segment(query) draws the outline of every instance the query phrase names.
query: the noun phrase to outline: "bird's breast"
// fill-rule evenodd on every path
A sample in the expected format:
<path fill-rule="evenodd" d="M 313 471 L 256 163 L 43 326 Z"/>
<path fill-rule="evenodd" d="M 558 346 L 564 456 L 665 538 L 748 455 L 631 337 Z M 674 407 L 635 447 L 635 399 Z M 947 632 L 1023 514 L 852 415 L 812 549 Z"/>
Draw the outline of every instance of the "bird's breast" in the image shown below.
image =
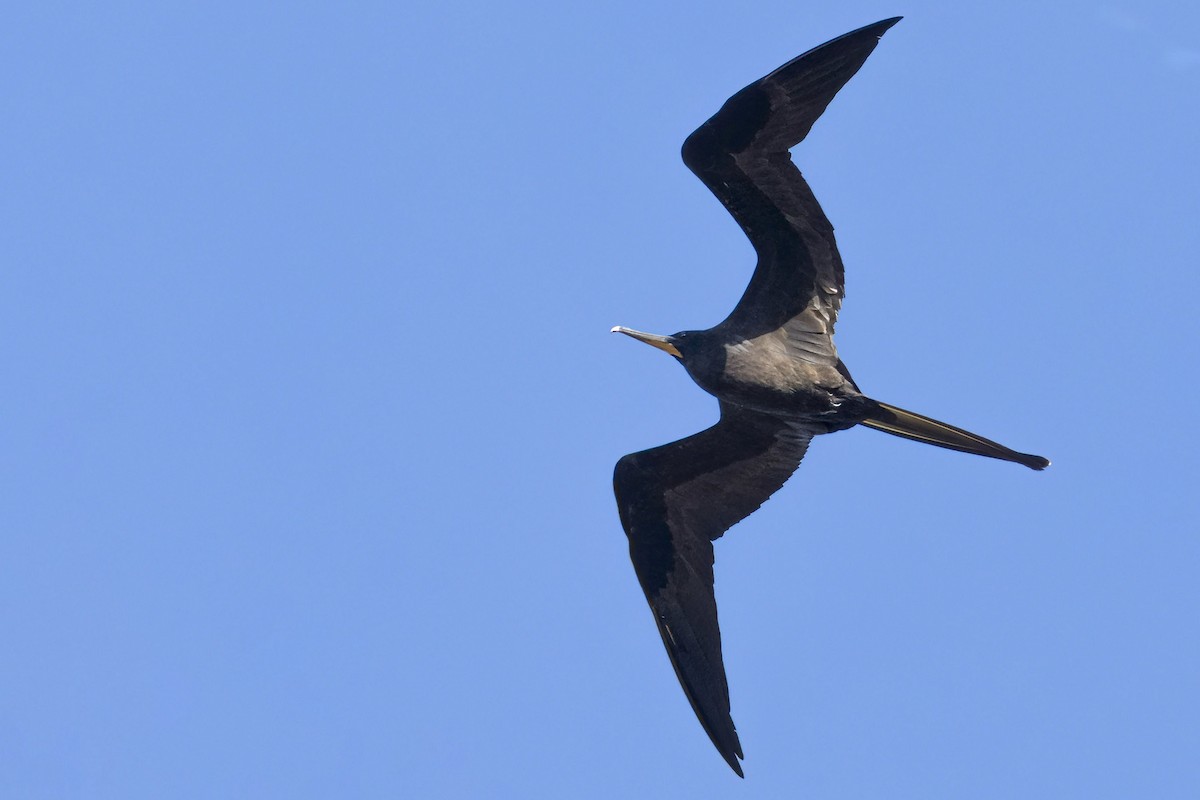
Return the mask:
<path fill-rule="evenodd" d="M 798 359 L 785 343 L 768 336 L 752 340 L 724 344 L 720 369 L 710 369 L 704 376 L 693 373 L 693 377 L 702 388 L 724 401 L 765 413 L 808 421 L 855 424 L 863 416 L 862 397 L 833 366 Z M 836 428 L 849 426 L 836 424 Z"/>

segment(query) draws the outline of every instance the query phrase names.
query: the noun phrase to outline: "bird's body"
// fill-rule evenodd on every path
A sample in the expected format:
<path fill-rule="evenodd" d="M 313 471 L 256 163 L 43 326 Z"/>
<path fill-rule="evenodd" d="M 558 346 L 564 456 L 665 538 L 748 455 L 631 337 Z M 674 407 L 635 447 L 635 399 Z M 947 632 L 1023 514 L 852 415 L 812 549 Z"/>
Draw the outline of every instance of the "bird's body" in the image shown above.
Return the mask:
<path fill-rule="evenodd" d="M 710 331 L 684 333 L 682 345 L 677 344 L 686 354 L 681 361 L 697 385 L 717 398 L 744 408 L 798 421 L 833 425 L 826 433 L 850 427 L 864 419 L 866 409 L 865 399 L 849 379 L 835 367 L 794 358 L 790 352 L 786 336 L 780 331 L 769 332 L 752 339 L 725 338 L 718 327 Z M 699 346 L 692 344 L 697 338 L 704 343 Z M 710 335 L 714 343 L 705 340 Z"/>
<path fill-rule="evenodd" d="M 613 328 L 675 356 L 699 386 L 720 400 L 720 422 L 690 437 L 619 459 L 614 474 L 614 488 L 634 567 L 679 680 L 705 730 L 733 770 L 741 776 L 741 747 L 731 717 L 713 586 L 713 540 L 757 509 L 795 471 L 814 436 L 863 425 L 918 441 L 1043 469 L 1049 462 L 1042 457 L 1020 453 L 966 431 L 869 398 L 861 392 L 838 355 L 832 336 L 844 292 L 843 268 L 830 224 L 788 152 L 802 140 L 837 92 L 863 64 L 896 17 L 861 28 L 807 52 L 735 94 L 683 144 L 683 160 L 725 206 L 753 244 L 759 260 L 746 291 L 729 316 L 716 327 L 661 336 L 619 327 Z"/>

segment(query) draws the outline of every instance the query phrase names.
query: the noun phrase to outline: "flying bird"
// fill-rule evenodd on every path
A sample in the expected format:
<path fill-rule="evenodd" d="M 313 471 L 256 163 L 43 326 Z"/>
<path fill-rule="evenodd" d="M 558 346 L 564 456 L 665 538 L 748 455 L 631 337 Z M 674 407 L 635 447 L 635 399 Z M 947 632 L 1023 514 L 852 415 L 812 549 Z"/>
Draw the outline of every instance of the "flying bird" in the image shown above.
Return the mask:
<path fill-rule="evenodd" d="M 728 317 L 714 328 L 658 336 L 622 327 L 612 328 L 674 356 L 698 385 L 719 400 L 720 420 L 714 426 L 681 440 L 621 457 L 614 470 L 614 490 L 632 561 L 676 674 L 701 724 L 730 767 L 741 777 L 742 748 L 731 717 L 713 584 L 714 540 L 759 508 L 795 471 L 814 436 L 861 425 L 929 444 L 1043 469 L 1051 462 L 1040 456 L 1020 453 L 965 430 L 871 399 L 862 393 L 838 355 L 832 336 L 844 293 L 844 274 L 832 227 L 788 151 L 803 140 L 836 93 L 856 73 L 898 16 L 864 27 L 810 50 L 733 95 L 719 111 L 686 139 L 681 152 L 684 162 L 724 205 L 752 243 L 758 262 L 745 292 Z"/>

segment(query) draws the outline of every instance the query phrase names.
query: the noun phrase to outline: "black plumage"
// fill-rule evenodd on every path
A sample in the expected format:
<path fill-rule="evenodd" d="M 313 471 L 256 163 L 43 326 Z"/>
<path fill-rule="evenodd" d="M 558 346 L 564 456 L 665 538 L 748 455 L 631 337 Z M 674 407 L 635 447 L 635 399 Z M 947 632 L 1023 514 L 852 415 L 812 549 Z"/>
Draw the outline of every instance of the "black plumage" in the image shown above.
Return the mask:
<path fill-rule="evenodd" d="M 897 17 L 856 30 L 809 51 L 733 95 L 716 114 L 687 138 L 681 153 L 686 164 L 727 208 L 754 246 L 759 261 L 744 294 L 728 317 L 714 328 L 660 336 L 619 327 L 613 328 L 676 356 L 697 384 L 720 400 L 720 421 L 713 427 L 676 442 L 622 457 L 615 467 L 614 488 L 634 567 L 681 685 L 708 735 L 738 776 L 743 753 L 731 716 L 713 588 L 713 540 L 761 506 L 793 474 L 814 436 L 861 424 L 918 441 L 1043 469 L 1050 464 L 1043 457 L 1019 453 L 961 429 L 871 399 L 862 394 L 839 357 L 831 337 L 844 293 L 844 275 L 832 228 L 788 151 L 803 139 L 840 88 L 857 72 Z"/>

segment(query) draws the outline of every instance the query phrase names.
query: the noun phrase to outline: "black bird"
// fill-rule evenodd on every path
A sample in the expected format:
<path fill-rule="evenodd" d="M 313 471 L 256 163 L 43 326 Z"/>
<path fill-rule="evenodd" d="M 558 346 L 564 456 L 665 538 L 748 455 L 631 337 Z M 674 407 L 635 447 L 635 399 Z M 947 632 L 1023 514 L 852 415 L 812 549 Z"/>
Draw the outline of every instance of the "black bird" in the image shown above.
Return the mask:
<path fill-rule="evenodd" d="M 754 246 L 759 261 L 747 288 L 731 314 L 716 327 L 662 336 L 619 327 L 612 328 L 673 355 L 699 386 L 719 399 L 720 419 L 715 426 L 682 440 L 622 457 L 615 466 L 614 489 L 633 564 L 675 671 L 697 716 L 719 752 L 740 777 L 743 753 L 731 716 L 713 585 L 713 541 L 761 506 L 794 472 L 815 435 L 847 429 L 857 424 L 934 445 L 1043 469 L 1051 463 L 1043 457 L 1020 453 L 955 427 L 863 396 L 837 352 L 831 336 L 844 293 L 843 267 L 829 222 L 788 152 L 803 139 L 837 92 L 857 72 L 897 17 L 863 27 L 807 52 L 733 95 L 713 117 L 687 138 L 681 151 L 684 162 L 727 208 Z"/>

